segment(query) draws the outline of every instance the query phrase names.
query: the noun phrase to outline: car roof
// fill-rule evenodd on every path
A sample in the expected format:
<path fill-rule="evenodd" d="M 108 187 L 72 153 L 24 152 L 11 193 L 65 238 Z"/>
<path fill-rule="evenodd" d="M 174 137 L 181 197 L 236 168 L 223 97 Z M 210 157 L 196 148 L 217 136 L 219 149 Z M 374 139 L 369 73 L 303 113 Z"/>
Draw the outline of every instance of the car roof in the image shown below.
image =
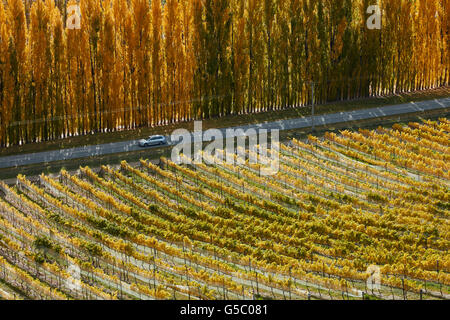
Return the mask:
<path fill-rule="evenodd" d="M 150 139 L 163 138 L 163 136 L 161 135 L 154 135 L 149 137 Z"/>

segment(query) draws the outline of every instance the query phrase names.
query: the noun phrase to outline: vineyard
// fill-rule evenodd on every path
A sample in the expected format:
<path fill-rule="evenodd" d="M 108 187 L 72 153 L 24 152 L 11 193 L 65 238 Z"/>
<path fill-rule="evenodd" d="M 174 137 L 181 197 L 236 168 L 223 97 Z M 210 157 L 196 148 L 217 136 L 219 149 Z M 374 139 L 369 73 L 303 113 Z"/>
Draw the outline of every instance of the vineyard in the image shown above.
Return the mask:
<path fill-rule="evenodd" d="M 62 170 L 59 175 L 43 175 L 34 179 L 19 175 L 13 187 L 0 182 L 0 297 L 7 299 L 339 299 L 450 299 L 450 172 L 450 120 L 433 121 L 394 125 L 392 129 L 360 130 L 326 134 L 321 138 L 310 136 L 304 141 L 293 140 L 268 153 L 278 152 L 279 172 L 269 178 L 260 174 L 261 167 L 247 162 L 234 166 L 218 161 L 213 165 L 200 164 L 178 165 L 164 157 L 156 164 L 145 159 L 134 165 L 123 161 L 120 166 L 103 166 L 98 170 L 82 166 L 76 174 Z M 370 285 L 379 278 L 379 285 Z"/>

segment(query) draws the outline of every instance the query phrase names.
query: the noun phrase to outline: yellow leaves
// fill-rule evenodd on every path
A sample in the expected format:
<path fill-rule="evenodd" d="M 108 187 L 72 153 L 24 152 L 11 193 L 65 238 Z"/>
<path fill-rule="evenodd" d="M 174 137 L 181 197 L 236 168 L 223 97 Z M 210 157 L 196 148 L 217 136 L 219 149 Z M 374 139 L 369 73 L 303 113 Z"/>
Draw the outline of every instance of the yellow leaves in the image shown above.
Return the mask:
<path fill-rule="evenodd" d="M 371 139 L 375 148 L 402 149 L 392 143 L 389 130 L 379 132 L 373 136 L 371 131 L 362 130 L 358 133 L 344 132 L 346 137 L 334 136 L 335 142 L 310 139 L 317 145 L 296 142 L 294 147 L 284 147 L 278 154 L 282 160 L 281 173 L 270 179 L 258 177 L 247 163 L 238 168 L 226 164 L 213 166 L 198 164 L 195 171 L 162 159 L 167 171 L 147 161 L 141 161 L 139 170 L 125 162 L 121 163 L 122 172 L 103 166 L 102 178 L 88 168 L 81 168 L 82 179 L 76 180 L 62 170 L 62 179 L 70 179 L 69 190 L 55 182 L 60 191 L 73 196 L 75 203 L 90 205 L 82 196 L 76 196 L 74 191 L 83 194 L 77 183 L 105 198 L 88 208 L 130 232 L 123 241 L 105 236 L 92 227 L 81 228 L 92 215 L 69 211 L 66 200 L 61 196 L 62 202 L 53 202 L 63 208 L 64 213 L 80 222 L 80 228 L 69 229 L 99 240 L 111 254 L 106 259 L 116 262 L 114 255 L 131 255 L 136 263 L 125 262 L 127 270 L 147 279 L 152 279 L 152 265 L 157 266 L 156 279 L 164 284 L 173 283 L 178 292 L 188 289 L 175 280 L 165 277 L 166 272 L 191 279 L 190 287 L 194 291 L 201 286 L 225 285 L 227 289 L 241 296 L 239 284 L 228 276 L 254 281 L 257 271 L 259 283 L 287 290 L 291 285 L 287 279 L 302 280 L 334 291 L 347 290 L 352 280 L 365 281 L 367 277 L 365 270 L 367 264 L 382 265 L 383 284 L 396 283 L 401 275 L 420 280 L 408 281 L 406 287 L 415 292 L 420 286 L 415 283 L 423 280 L 447 282 L 449 278 L 436 273 L 436 260 L 440 261 L 440 270 L 448 270 L 449 263 L 444 251 L 448 245 L 448 226 L 432 211 L 438 200 L 444 202 L 448 197 L 438 178 L 420 180 L 407 174 L 407 170 L 390 171 L 387 165 L 372 165 L 364 160 L 371 158 L 356 148 L 368 144 Z M 424 225 L 433 225 L 439 233 L 439 239 L 429 239 L 426 248 L 421 235 L 429 231 Z M 33 187 L 23 176 L 19 176 L 19 185 L 24 190 Z M 345 151 L 347 145 L 355 150 L 358 161 L 349 158 Z M 45 190 L 50 190 L 51 179 L 44 175 L 40 177 Z M 200 205 L 215 207 L 211 212 L 192 209 Z M 217 296 L 217 292 L 194 292 L 199 296 Z M 386 204 L 380 207 L 374 199 L 384 197 Z M 120 213 L 114 214 L 113 209 L 105 210 L 112 203 Z M 132 216 L 120 215 L 133 207 Z M 217 270 L 226 276 L 219 277 L 212 272 Z M 390 273 L 396 274 L 397 279 L 389 280 Z M 95 181 L 83 185 L 80 181 Z M 185 205 L 174 204 L 181 200 Z M 366 197 L 370 191 L 374 196 Z"/>
<path fill-rule="evenodd" d="M 332 49 L 331 55 L 331 59 L 334 61 L 338 60 L 338 59 L 342 53 L 342 52 L 344 44 L 343 36 L 344 38 L 344 33 L 347 27 L 347 22 L 345 18 L 345 16 L 341 21 L 337 27 L 336 38 L 335 40 L 334 38 L 334 46 Z"/>
<path fill-rule="evenodd" d="M 40 293 L 52 299 L 61 300 L 65 300 L 69 298 L 59 291 L 50 287 L 45 283 L 44 283 L 39 280 L 35 279 L 28 273 L 15 266 L 8 263 L 4 258 L 0 256 L 0 264 L 5 271 L 6 269 L 7 277 L 3 280 L 10 281 L 13 283 L 19 278 L 22 286 L 24 281 L 28 286 L 30 286 L 34 289 L 36 293 Z M 34 296 L 35 299 L 39 299 L 41 296 Z M 29 293 L 34 294 L 32 291 Z M 5 275 L 4 271 L 2 274 Z"/>
<path fill-rule="evenodd" d="M 183 239 L 183 243 L 185 247 L 189 248 L 192 247 L 192 243 L 190 239 L 186 236 Z"/>

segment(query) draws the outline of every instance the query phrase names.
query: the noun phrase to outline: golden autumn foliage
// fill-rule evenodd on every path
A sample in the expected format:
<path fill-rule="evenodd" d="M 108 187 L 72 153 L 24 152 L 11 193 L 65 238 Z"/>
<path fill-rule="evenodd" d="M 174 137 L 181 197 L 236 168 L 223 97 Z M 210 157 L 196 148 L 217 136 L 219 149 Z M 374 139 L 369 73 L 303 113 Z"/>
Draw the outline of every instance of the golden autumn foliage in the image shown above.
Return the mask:
<path fill-rule="evenodd" d="M 450 242 L 448 173 L 450 120 L 442 118 L 437 121 L 393 125 L 392 130 L 382 126 L 374 130 L 344 131 L 326 134 L 323 139 L 311 136 L 305 141 L 294 140 L 266 153 L 278 154 L 281 169 L 271 177 L 259 175 L 260 166 L 245 161 L 239 167 L 218 160 L 225 155 L 225 150 L 208 156 L 209 165 L 202 163 L 186 166 L 177 164 L 165 158 L 157 165 L 146 159 L 133 166 L 122 160 L 120 167 L 102 166 L 100 171 L 81 166 L 75 175 L 62 169 L 59 176 L 40 175 L 36 183 L 19 174 L 15 187 L 0 181 L 0 231 L 1 237 L 0 278 L 11 287 L 20 289 L 26 298 L 43 299 L 176 299 L 185 297 L 199 299 L 254 299 L 254 285 L 262 296 L 278 299 L 360 299 L 369 294 L 381 299 L 432 299 L 448 297 L 450 280 Z M 418 155 L 405 169 L 400 160 L 408 157 L 409 152 Z M 82 277 L 78 278 L 67 265 L 79 267 Z M 259 154 L 260 164 L 269 156 Z M 438 166 L 445 175 L 433 171 Z M 256 151 L 248 150 L 249 158 Z"/>
<path fill-rule="evenodd" d="M 195 119 L 303 106 L 311 101 L 310 90 L 311 82 L 315 82 L 317 103 L 418 90 L 449 85 L 449 1 L 427 0 L 378 0 L 382 13 L 382 29 L 369 30 L 365 25 L 369 16 L 365 10 L 376 1 L 362 0 L 334 0 L 318 1 L 296 0 L 173 0 L 161 1 L 127 0 L 34 1 L 4 0 L 0 5 L 0 145 L 4 146 L 57 139 L 63 137 L 160 125 Z M 78 3 L 81 11 L 81 29 L 66 29 L 67 7 Z"/>

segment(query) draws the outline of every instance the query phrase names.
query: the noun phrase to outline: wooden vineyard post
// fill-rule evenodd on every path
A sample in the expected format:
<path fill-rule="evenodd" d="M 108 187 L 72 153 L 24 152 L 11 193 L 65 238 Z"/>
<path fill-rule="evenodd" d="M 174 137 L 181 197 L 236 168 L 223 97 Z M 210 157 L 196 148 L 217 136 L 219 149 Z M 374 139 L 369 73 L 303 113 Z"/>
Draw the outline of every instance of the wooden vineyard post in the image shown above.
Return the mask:
<path fill-rule="evenodd" d="M 185 264 L 186 277 L 186 281 L 188 290 L 188 300 L 191 300 L 190 295 L 189 277 L 188 272 L 187 265 Z"/>
<path fill-rule="evenodd" d="M 436 266 L 438 277 L 438 281 L 441 295 L 443 295 L 442 290 L 442 285 L 439 279 L 439 271 L 440 273 L 439 266 L 439 260 L 436 261 Z"/>
<path fill-rule="evenodd" d="M 251 259 L 249 256 L 249 271 L 250 277 L 249 277 L 253 293 L 253 297 L 254 295 L 254 291 L 253 282 L 251 276 L 251 270 L 252 272 L 251 267 Z"/>
<path fill-rule="evenodd" d="M 257 293 L 259 296 L 259 292 L 258 277 L 258 273 L 255 267 L 255 271 L 256 285 Z"/>
<path fill-rule="evenodd" d="M 156 294 L 156 269 L 155 258 L 154 255 L 152 259 L 153 265 L 153 285 L 155 292 L 155 296 Z"/>
<path fill-rule="evenodd" d="M 223 292 L 224 300 L 226 300 L 226 293 L 225 282 L 225 278 L 224 276 L 222 280 Z"/>
<path fill-rule="evenodd" d="M 312 107 L 311 117 L 312 125 L 312 131 L 316 130 L 315 129 L 314 126 L 314 112 L 315 114 L 314 105 L 314 96 L 315 84 L 312 80 L 311 83 L 311 91 L 312 97 L 311 95 Z"/>
<path fill-rule="evenodd" d="M 292 266 L 290 266 L 289 269 L 289 299 L 292 300 L 291 289 L 292 278 L 291 273 Z"/>
<path fill-rule="evenodd" d="M 406 299 L 405 287 L 404 280 L 404 275 L 401 280 L 402 284 L 402 287 L 403 297 L 405 301 Z"/>

